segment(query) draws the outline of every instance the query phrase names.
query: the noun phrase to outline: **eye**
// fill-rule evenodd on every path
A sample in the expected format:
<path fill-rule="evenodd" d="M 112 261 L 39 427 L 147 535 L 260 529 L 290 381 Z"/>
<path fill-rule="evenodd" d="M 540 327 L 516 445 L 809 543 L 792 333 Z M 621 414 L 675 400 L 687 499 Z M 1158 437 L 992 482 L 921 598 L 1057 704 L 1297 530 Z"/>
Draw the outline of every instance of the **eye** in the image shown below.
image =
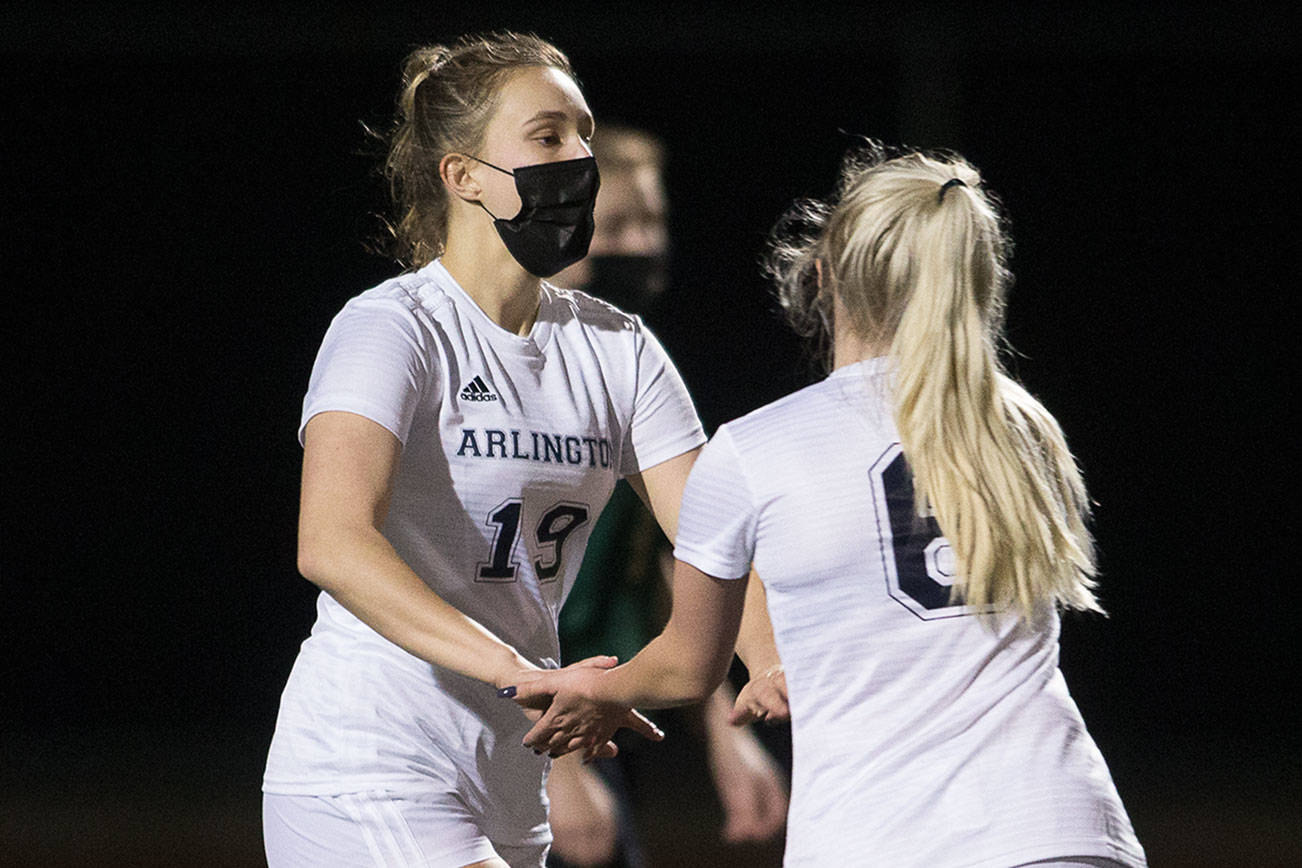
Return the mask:
<path fill-rule="evenodd" d="M 549 146 L 561 144 L 561 137 L 554 132 L 547 131 L 534 136 L 534 140 Z"/>

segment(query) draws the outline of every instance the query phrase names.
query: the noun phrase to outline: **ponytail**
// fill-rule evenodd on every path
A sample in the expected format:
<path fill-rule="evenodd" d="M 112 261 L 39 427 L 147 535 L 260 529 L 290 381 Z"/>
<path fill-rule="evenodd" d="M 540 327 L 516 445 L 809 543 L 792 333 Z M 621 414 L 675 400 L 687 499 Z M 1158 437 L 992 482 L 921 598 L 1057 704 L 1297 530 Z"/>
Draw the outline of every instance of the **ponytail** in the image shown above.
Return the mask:
<path fill-rule="evenodd" d="M 847 161 L 834 206 L 818 208 L 800 202 L 795 209 L 808 228 L 802 237 L 777 236 L 768 269 L 778 279 L 779 297 L 793 322 L 810 330 L 812 311 L 831 308 L 827 294 L 835 291 L 856 335 L 890 347 L 894 417 L 904 453 L 912 470 L 919 510 L 930 509 L 957 556 L 960 577 L 952 587 L 952 599 L 976 607 L 1014 607 L 1028 618 L 1046 600 L 1068 608 L 1101 610 L 1092 592 L 1096 570 L 1092 541 L 1085 525 L 1089 507 L 1082 478 L 1055 419 L 1003 369 L 999 359 L 1004 300 L 1010 279 L 1006 266 L 1008 244 L 993 198 L 980 189 L 977 171 L 961 159 L 910 153 L 889 159 L 877 145 Z M 811 260 L 824 262 L 824 289 L 810 289 Z"/>

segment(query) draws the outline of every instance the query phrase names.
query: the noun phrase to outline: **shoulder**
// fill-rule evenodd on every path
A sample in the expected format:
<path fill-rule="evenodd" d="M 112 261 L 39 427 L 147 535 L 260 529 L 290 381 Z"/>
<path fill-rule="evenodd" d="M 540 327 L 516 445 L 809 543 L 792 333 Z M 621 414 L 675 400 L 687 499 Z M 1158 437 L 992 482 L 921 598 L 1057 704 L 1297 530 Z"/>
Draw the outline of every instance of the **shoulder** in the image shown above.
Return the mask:
<path fill-rule="evenodd" d="M 436 322 L 441 315 L 439 307 L 442 292 L 432 295 L 417 274 L 404 274 L 386 281 L 349 299 L 331 321 L 324 338 L 319 360 L 349 360 L 354 363 L 374 364 L 383 359 L 396 360 L 421 368 L 429 368 L 444 338 Z"/>
<path fill-rule="evenodd" d="M 350 334 L 399 334 L 423 344 L 437 335 L 430 323 L 439 319 L 451 303 L 444 290 L 433 281 L 427 279 L 419 272 L 399 275 L 362 292 L 348 300 L 332 321 L 331 332 L 345 331 Z"/>
<path fill-rule="evenodd" d="M 398 275 L 358 294 L 347 301 L 341 313 L 357 314 L 381 318 L 415 319 L 422 310 L 432 315 L 450 302 L 446 293 L 438 283 L 419 271 Z"/>
<path fill-rule="evenodd" d="M 800 428 L 812 420 L 826 415 L 824 411 L 832 408 L 834 403 L 829 394 L 828 381 L 824 380 L 805 387 L 754 410 L 722 426 L 721 431 L 726 429 L 739 450 L 773 440 L 788 437 L 793 434 L 793 428 Z"/>
<path fill-rule="evenodd" d="M 579 290 L 561 288 L 545 282 L 545 291 L 550 294 L 551 302 L 567 319 L 572 318 L 572 322 L 579 327 L 599 331 L 626 332 L 632 335 L 641 335 L 645 330 L 640 317 L 622 310 L 603 300 Z"/>

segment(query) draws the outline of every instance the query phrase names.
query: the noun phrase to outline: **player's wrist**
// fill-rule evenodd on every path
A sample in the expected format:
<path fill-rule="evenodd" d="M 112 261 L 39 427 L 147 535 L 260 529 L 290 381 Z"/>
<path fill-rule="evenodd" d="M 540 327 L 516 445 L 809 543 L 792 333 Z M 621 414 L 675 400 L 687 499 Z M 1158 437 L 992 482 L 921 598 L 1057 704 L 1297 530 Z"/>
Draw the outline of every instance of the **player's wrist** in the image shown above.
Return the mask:
<path fill-rule="evenodd" d="M 498 655 L 487 681 L 499 689 L 519 684 L 521 673 L 540 670 L 539 668 L 510 647 L 504 647 Z"/>

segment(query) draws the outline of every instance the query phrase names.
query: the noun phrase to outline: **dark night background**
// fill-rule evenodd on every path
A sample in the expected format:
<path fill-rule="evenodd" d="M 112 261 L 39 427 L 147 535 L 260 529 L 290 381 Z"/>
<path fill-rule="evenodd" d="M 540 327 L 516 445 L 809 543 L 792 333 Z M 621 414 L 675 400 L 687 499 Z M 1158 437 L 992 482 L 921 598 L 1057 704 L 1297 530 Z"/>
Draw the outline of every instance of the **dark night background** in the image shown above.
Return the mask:
<path fill-rule="evenodd" d="M 793 196 L 827 193 L 850 133 L 962 152 L 979 166 L 1010 212 L 1017 246 L 1009 323 L 1018 374 L 1060 419 L 1092 485 L 1108 618 L 1067 618 L 1061 665 L 1155 865 L 1302 865 L 1302 756 L 1296 707 L 1298 609 L 1288 578 L 1297 547 L 1284 369 L 1297 251 L 1283 212 L 1297 198 L 1293 121 L 1282 83 L 1297 74 L 1295 30 L 1261 6 L 1015 5 L 957 12 L 937 4 L 848 7 L 582 7 L 564 3 L 364 7 L 319 1 L 231 11 L 211 2 L 145 13 L 103 3 L 36 5 L 0 12 L 4 115 L 0 131 L 7 400 L 6 529 L 0 552 L 0 865 L 259 865 L 259 777 L 281 687 L 312 618 L 313 590 L 294 570 L 298 448 L 294 435 L 310 365 L 326 325 L 345 300 L 395 271 L 364 248 L 386 196 L 362 123 L 385 126 L 407 49 L 493 26 L 536 31 L 569 51 L 595 114 L 647 126 L 667 141 L 675 252 L 674 313 L 662 331 L 711 428 L 808 382 L 810 368 L 777 317 L 756 264 L 767 228 Z M 696 823 L 647 808 L 663 864 L 773 864 L 761 853 L 685 857 L 672 846 L 712 847 L 715 806 L 694 785 L 671 796 Z"/>

